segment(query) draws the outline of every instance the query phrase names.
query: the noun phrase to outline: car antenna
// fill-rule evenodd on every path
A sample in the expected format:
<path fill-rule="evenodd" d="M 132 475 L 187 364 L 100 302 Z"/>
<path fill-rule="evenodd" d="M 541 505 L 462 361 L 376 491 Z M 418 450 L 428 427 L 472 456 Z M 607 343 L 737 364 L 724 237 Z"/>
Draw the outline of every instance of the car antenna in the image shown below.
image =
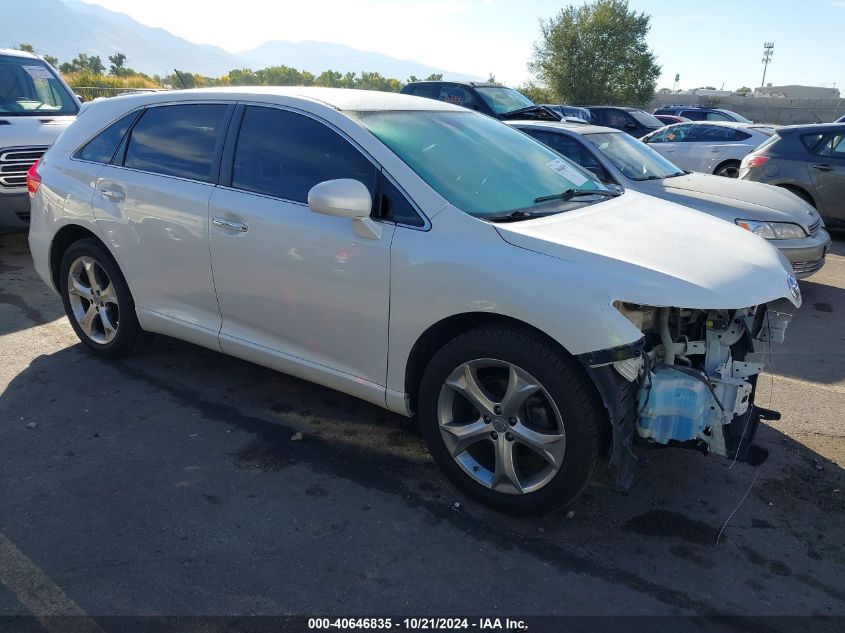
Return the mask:
<path fill-rule="evenodd" d="M 184 89 L 187 89 L 188 87 L 182 76 L 179 71 L 175 68 L 174 67 L 174 72 L 182 84 Z"/>
<path fill-rule="evenodd" d="M 811 110 L 811 114 L 817 119 L 817 123 L 821 124 L 822 122 L 821 120 L 815 112 Z"/>

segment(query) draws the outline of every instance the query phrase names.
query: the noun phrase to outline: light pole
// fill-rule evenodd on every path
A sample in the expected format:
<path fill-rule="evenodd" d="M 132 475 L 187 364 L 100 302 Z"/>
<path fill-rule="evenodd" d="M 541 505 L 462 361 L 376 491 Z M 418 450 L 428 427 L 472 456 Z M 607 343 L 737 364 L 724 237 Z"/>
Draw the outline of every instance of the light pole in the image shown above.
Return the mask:
<path fill-rule="evenodd" d="M 764 65 L 763 78 L 762 77 L 761 87 L 765 89 L 765 80 L 767 68 L 768 64 L 769 64 L 773 54 L 774 42 L 765 42 L 764 44 L 763 57 L 762 61 Z"/>

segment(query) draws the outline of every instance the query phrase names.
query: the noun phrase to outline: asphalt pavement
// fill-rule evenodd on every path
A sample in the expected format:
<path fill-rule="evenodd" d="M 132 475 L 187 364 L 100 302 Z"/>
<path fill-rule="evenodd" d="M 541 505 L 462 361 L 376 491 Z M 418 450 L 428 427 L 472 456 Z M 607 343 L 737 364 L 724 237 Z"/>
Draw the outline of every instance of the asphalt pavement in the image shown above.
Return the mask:
<path fill-rule="evenodd" d="M 763 426 L 757 438 L 772 456 L 757 468 L 682 449 L 650 450 L 632 492 L 620 495 L 602 479 L 590 486 L 570 511 L 525 520 L 498 514 L 463 497 L 442 476 L 427 453 L 415 422 L 330 390 L 183 342 L 160 337 L 141 355 L 112 363 L 85 352 L 65 319 L 59 299 L 34 275 L 25 236 L 0 236 L 0 615 L 235 615 L 334 614 L 641 615 L 845 615 L 845 476 L 845 240 L 837 240 L 824 270 L 801 284 L 805 301 L 792 322 L 759 385 L 758 404 L 782 411 L 783 420 Z"/>

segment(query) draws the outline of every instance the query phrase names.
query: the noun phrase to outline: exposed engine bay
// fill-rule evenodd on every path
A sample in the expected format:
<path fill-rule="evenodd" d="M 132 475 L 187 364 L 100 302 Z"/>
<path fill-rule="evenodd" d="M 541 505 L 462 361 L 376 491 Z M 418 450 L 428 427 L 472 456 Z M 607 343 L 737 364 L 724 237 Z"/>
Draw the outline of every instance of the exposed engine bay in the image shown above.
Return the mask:
<path fill-rule="evenodd" d="M 756 464 L 763 461 L 768 453 L 751 443 L 760 419 L 779 419 L 777 412 L 753 406 L 757 377 L 764 368 L 763 362 L 747 359 L 751 354 L 769 351 L 772 343 L 782 342 L 791 315 L 771 310 L 765 305 L 737 310 L 708 310 L 646 306 L 617 302 L 614 306 L 644 334 L 635 349 L 613 350 L 616 360 L 589 355 L 582 360 L 591 368 L 611 417 L 614 433 L 610 467 L 621 487 L 629 487 L 637 459 L 631 450 L 634 442 L 655 446 L 681 446 Z"/>

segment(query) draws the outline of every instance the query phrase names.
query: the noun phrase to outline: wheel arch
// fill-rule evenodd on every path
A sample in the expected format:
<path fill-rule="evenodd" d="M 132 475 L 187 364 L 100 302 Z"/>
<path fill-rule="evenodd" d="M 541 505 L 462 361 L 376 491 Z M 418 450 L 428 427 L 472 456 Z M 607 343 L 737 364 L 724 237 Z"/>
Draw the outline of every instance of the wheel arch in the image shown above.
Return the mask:
<path fill-rule="evenodd" d="M 559 342 L 535 326 L 516 318 L 496 313 L 482 312 L 466 312 L 447 317 L 433 324 L 420 335 L 412 347 L 405 368 L 405 392 L 408 396 L 411 410 L 416 411 L 418 392 L 423 373 L 434 354 L 446 343 L 464 332 L 480 327 L 506 327 L 529 335 L 540 340 L 565 358 L 572 360 L 572 367 L 581 374 L 599 397 L 594 381 L 583 368 L 582 364 Z"/>
<path fill-rule="evenodd" d="M 56 291 L 59 291 L 61 286 L 59 277 L 62 258 L 67 249 L 74 243 L 82 239 L 95 239 L 111 256 L 111 251 L 108 246 L 94 233 L 89 229 L 77 224 L 67 224 L 58 231 L 51 242 L 49 254 L 49 268 L 51 280 Z"/>

